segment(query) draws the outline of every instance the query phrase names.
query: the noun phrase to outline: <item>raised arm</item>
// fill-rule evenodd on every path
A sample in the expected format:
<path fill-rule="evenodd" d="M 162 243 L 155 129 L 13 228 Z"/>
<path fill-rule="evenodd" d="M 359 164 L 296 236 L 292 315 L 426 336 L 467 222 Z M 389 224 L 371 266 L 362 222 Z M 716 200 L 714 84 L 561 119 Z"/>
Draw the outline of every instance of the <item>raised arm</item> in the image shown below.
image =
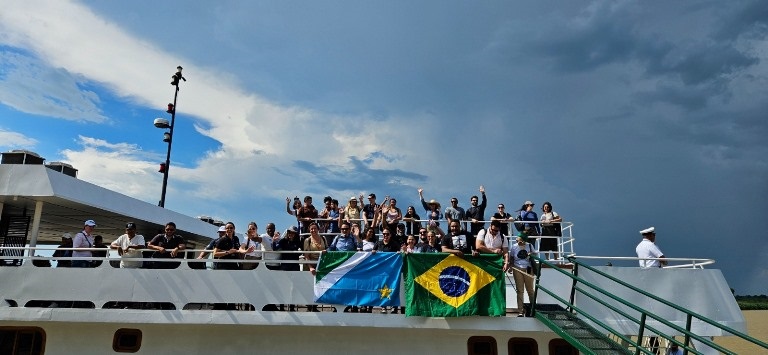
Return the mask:
<path fill-rule="evenodd" d="M 290 206 L 290 201 L 291 201 L 289 197 L 286 197 L 286 213 L 293 216 L 295 214 L 291 211 Z"/>
<path fill-rule="evenodd" d="M 478 206 L 484 210 L 487 206 L 487 200 L 484 187 L 483 185 L 480 185 L 479 190 L 481 194 L 482 201 L 480 205 Z"/>

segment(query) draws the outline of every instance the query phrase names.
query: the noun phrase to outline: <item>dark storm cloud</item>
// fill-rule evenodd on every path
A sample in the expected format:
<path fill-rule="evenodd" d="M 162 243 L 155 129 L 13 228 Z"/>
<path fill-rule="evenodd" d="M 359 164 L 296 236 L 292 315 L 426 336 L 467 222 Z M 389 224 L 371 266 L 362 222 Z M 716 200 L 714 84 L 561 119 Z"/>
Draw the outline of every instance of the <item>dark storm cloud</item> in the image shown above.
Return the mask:
<path fill-rule="evenodd" d="M 687 86 L 697 85 L 706 82 L 712 82 L 758 63 L 758 59 L 737 49 L 730 43 L 715 43 L 705 42 L 695 44 L 687 48 L 682 48 L 670 51 L 663 56 L 651 55 L 656 53 L 638 53 L 640 58 L 644 58 L 646 63 L 646 72 L 650 75 L 673 75 L 679 77 L 683 84 Z"/>
<path fill-rule="evenodd" d="M 427 177 L 419 173 L 404 171 L 400 169 L 378 169 L 370 168 L 371 159 L 374 158 L 369 156 L 363 159 L 356 157 L 349 157 L 350 167 L 338 165 L 325 165 L 323 166 L 307 161 L 300 160 L 294 161 L 293 166 L 306 174 L 313 175 L 308 181 L 314 181 L 318 190 L 341 190 L 364 191 L 374 186 L 389 185 L 394 189 L 396 189 L 398 181 L 407 181 L 422 182 L 426 181 Z"/>
<path fill-rule="evenodd" d="M 724 16 L 720 22 L 718 27 L 713 33 L 713 38 L 719 40 L 730 41 L 735 40 L 742 36 L 751 39 L 763 39 L 768 33 L 768 7 L 764 1 L 760 0 L 749 0 L 747 1 L 733 1 L 727 2 L 735 8 L 730 11 L 724 11 Z"/>
<path fill-rule="evenodd" d="M 653 28 L 643 28 L 636 24 L 643 21 L 643 12 L 630 7 L 614 7 L 606 5 L 595 10 L 580 21 L 564 22 L 523 41 L 520 47 L 522 52 L 532 53 L 531 60 L 541 59 L 553 69 L 564 73 L 595 72 L 610 65 L 623 64 L 636 65 L 648 79 L 665 81 L 655 92 L 644 91 L 639 93 L 641 101 L 657 100 L 692 110 L 700 109 L 706 106 L 710 98 L 729 94 L 728 84 L 734 76 L 759 62 L 750 49 L 737 44 L 731 37 L 738 37 L 739 33 L 731 32 L 729 37 L 716 40 L 707 36 L 676 38 L 663 33 L 656 33 Z M 764 22 L 755 19 L 751 26 L 739 27 L 740 31 L 755 33 L 754 29 Z M 723 28 L 730 24 L 733 20 L 724 20 Z M 700 23 L 703 30 L 707 32 L 707 27 Z M 718 27 L 710 31 L 722 31 Z M 763 38 L 767 31 L 762 31 Z"/>

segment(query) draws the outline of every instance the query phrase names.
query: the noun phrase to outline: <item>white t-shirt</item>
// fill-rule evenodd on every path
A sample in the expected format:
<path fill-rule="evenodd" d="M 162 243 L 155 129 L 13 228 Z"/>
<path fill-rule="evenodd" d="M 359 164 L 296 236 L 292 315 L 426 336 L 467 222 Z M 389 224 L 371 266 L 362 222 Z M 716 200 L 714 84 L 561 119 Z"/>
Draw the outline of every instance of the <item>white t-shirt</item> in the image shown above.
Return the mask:
<path fill-rule="evenodd" d="M 645 238 L 636 246 L 636 251 L 638 258 L 658 258 L 664 255 L 659 248 L 652 242 Z M 643 268 L 660 267 L 661 265 L 660 260 L 639 260 L 639 265 Z"/>
<path fill-rule="evenodd" d="M 261 248 L 262 251 L 273 251 L 272 242 L 274 238 L 265 233 L 260 235 L 262 239 Z M 279 255 L 276 253 L 263 253 L 263 260 L 275 260 L 279 259 Z M 271 263 L 270 266 L 275 266 L 280 264 Z"/>
<path fill-rule="evenodd" d="M 483 240 L 484 245 L 488 248 L 495 249 L 508 247 L 508 242 L 506 237 L 499 231 L 495 236 L 490 233 L 487 229 L 483 229 L 478 233 L 477 238 Z"/>
<path fill-rule="evenodd" d="M 128 246 L 140 246 L 145 247 L 145 240 L 143 236 L 138 234 L 131 238 L 127 234 L 123 234 L 110 244 L 113 246 L 118 247 L 124 250 L 128 248 Z M 131 261 L 126 259 L 138 258 L 142 258 L 142 249 L 129 249 L 129 251 L 123 253 L 121 257 L 121 268 L 140 268 L 144 262 L 141 261 Z"/>
<path fill-rule="evenodd" d="M 362 251 L 369 252 L 373 251 L 375 244 L 375 242 L 371 241 L 363 240 L 362 243 Z"/>
<path fill-rule="evenodd" d="M 550 226 L 554 224 L 550 223 L 546 223 L 546 222 L 550 222 L 559 216 L 556 212 L 552 211 L 553 212 L 546 213 L 542 213 L 541 218 L 540 216 L 540 221 L 545 223 L 540 224 L 543 226 Z"/>
<path fill-rule="evenodd" d="M 516 242 L 510 246 L 510 256 L 513 260 L 513 266 L 524 269 L 531 266 L 530 261 L 528 257 L 534 251 L 531 244 L 526 242 L 524 246 L 521 246 Z"/>
<path fill-rule="evenodd" d="M 245 241 L 241 243 L 241 247 L 242 247 L 246 250 L 252 246 L 254 246 L 254 250 L 252 252 L 244 254 L 247 256 L 254 257 L 261 259 L 262 257 L 262 243 L 252 240 L 246 235 L 245 237 Z M 267 237 L 270 241 L 270 249 L 271 247 L 271 238 Z M 264 239 L 261 240 L 264 241 Z"/>

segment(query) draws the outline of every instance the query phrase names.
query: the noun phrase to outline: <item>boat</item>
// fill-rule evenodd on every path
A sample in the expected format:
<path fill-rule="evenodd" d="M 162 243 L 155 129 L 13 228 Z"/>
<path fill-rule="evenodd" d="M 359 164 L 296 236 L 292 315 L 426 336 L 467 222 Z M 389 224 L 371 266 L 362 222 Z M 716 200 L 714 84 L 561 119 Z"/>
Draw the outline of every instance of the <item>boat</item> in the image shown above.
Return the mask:
<path fill-rule="evenodd" d="M 353 312 L 342 305 L 314 305 L 313 278 L 309 272 L 272 270 L 262 265 L 253 270 L 212 270 L 196 267 L 194 256 L 216 235 L 217 226 L 197 218 L 186 216 L 77 179 L 75 168 L 60 164 L 42 165 L 43 159 L 27 151 L 4 152 L 0 172 L 0 265 L 0 354 L 102 354 L 111 353 L 224 354 L 246 352 L 269 354 L 355 354 L 430 353 L 453 354 L 653 354 L 654 338 L 662 348 L 676 342 L 691 354 L 730 353 L 711 340 L 715 337 L 734 336 L 768 350 L 768 344 L 747 336 L 745 320 L 720 270 L 709 268 L 715 261 L 704 259 L 670 259 L 671 267 L 647 270 L 637 267 L 637 258 L 614 258 L 579 256 L 574 249 L 573 223 L 564 223 L 559 261 L 539 257 L 534 299 L 525 298 L 530 317 L 517 317 L 516 291 L 509 275 L 506 284 L 506 317 L 423 317 L 377 312 Z M 187 256 L 176 269 L 120 269 L 111 256 L 95 268 L 49 267 L 56 262 L 42 251 L 54 248 L 63 232 L 79 230 L 88 218 L 98 221 L 98 232 L 108 242 L 122 234 L 127 220 L 137 224 L 139 233 L 150 237 L 168 221 L 175 221 L 178 231 L 187 238 Z M 617 266 L 623 260 L 635 265 Z"/>

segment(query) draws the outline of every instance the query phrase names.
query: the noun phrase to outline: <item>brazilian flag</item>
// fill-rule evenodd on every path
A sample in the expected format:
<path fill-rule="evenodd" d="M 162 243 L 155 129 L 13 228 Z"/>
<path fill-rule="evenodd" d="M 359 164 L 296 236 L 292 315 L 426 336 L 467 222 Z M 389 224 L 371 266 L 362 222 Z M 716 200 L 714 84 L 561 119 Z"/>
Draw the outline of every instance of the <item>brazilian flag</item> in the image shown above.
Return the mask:
<path fill-rule="evenodd" d="M 479 315 L 488 316 L 504 316 L 506 311 L 505 287 L 502 255 L 482 254 L 476 257 L 469 255 L 462 257 L 444 253 L 414 253 L 405 255 L 406 276 L 405 280 L 406 316 L 453 317 Z"/>

